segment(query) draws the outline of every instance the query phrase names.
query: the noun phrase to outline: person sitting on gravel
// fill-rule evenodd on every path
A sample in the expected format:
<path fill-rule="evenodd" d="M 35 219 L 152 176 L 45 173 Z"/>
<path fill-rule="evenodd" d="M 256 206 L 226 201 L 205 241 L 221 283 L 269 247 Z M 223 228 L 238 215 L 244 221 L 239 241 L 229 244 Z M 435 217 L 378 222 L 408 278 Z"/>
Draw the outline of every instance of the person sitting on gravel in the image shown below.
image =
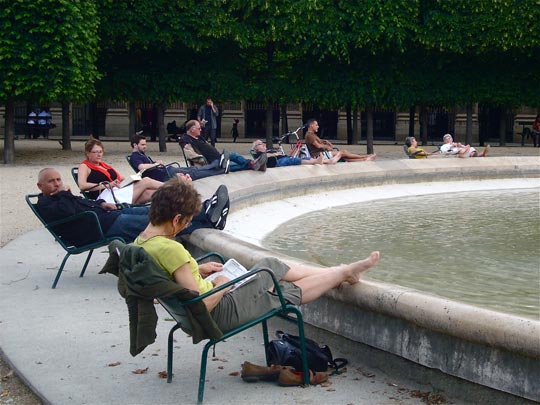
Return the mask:
<path fill-rule="evenodd" d="M 95 212 L 104 234 L 106 237 L 117 236 L 121 237 L 127 242 L 131 242 L 145 229 L 149 222 L 148 218 L 149 206 L 118 209 L 116 205 L 102 200 L 90 200 L 72 194 L 69 186 L 64 184 L 60 174 L 55 168 L 44 168 L 39 172 L 37 186 L 41 192 L 38 198 L 36 209 L 47 224 L 59 220 L 87 211 Z M 209 228 L 224 229 L 229 209 L 229 199 L 226 186 L 220 185 L 211 199 L 204 202 L 201 209 L 194 217 L 190 225 L 183 230 L 180 234 L 188 234 L 199 228 Z M 75 228 L 68 226 L 60 226 L 55 229 L 59 235 L 68 242 L 76 246 L 84 245 L 92 242 L 95 235 L 89 235 L 82 226 Z M 186 178 L 181 182 L 190 182 Z"/>

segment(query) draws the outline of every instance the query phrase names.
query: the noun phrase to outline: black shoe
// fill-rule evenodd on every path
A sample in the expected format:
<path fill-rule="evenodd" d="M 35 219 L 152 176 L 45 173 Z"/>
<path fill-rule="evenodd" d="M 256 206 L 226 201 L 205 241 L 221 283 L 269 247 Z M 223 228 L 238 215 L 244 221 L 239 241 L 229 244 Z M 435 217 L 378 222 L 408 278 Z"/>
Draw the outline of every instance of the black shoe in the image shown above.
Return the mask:
<path fill-rule="evenodd" d="M 223 153 L 220 155 L 219 166 L 225 170 L 225 173 L 229 173 L 230 169 L 230 157 L 229 159 L 230 154 L 227 149 L 223 149 Z"/>
<path fill-rule="evenodd" d="M 227 208 L 227 212 L 228 214 L 229 201 L 228 188 L 224 185 L 220 185 L 214 194 L 209 201 L 205 212 L 207 217 L 211 224 L 215 227 L 221 222 L 222 213 L 225 208 Z"/>
<path fill-rule="evenodd" d="M 221 211 L 221 213 L 218 220 L 215 224 L 215 228 L 221 230 L 225 228 L 227 217 L 229 212 L 230 204 L 228 201 L 227 204 Z"/>

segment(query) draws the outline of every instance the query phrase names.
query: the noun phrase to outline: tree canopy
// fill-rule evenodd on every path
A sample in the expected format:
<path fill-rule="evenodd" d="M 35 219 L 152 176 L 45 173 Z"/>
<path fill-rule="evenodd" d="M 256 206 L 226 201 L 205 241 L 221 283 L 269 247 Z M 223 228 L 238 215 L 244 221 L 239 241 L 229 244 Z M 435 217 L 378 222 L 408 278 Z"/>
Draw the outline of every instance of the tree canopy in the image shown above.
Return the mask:
<path fill-rule="evenodd" d="M 270 106 L 274 103 L 305 102 L 333 108 L 348 106 L 398 108 L 420 105 L 452 106 L 477 102 L 509 108 L 521 105 L 540 106 L 540 2 L 536 0 L 387 0 L 183 0 L 46 0 L 0 0 L 4 12 L 0 17 L 0 101 L 5 104 L 18 100 L 49 101 L 83 101 L 95 96 L 102 100 L 149 101 L 165 105 L 173 101 L 198 101 L 209 95 L 220 101 L 258 100 Z"/>

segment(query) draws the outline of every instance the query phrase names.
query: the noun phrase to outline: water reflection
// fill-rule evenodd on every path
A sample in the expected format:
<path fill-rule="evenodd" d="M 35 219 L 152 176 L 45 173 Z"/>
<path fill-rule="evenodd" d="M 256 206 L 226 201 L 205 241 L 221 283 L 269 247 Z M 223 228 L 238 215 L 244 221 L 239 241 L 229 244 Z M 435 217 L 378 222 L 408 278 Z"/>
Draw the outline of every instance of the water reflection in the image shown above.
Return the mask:
<path fill-rule="evenodd" d="M 413 288 L 482 307 L 539 319 L 540 315 L 540 195 L 537 189 L 467 192 L 419 196 L 364 202 L 315 212 L 301 216 L 281 226 L 263 241 L 263 245 L 286 254 L 326 265 L 331 265 L 352 261 L 365 256 L 372 250 L 381 250 L 382 259 L 374 271 L 368 273 L 368 278 Z"/>

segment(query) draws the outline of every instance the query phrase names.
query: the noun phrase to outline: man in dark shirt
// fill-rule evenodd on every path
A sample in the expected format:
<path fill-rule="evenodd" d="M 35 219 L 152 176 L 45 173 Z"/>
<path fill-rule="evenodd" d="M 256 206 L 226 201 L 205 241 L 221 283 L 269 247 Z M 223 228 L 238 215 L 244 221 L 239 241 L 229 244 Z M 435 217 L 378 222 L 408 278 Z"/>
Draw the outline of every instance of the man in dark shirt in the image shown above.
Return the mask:
<path fill-rule="evenodd" d="M 144 170 L 141 177 L 149 177 L 159 181 L 164 182 L 180 173 L 190 176 L 192 180 L 196 180 L 207 177 L 227 173 L 226 169 L 229 165 L 225 158 L 214 161 L 210 164 L 202 167 L 190 167 L 184 168 L 172 166 L 165 166 L 161 160 L 155 161 L 146 155 L 147 145 L 146 136 L 136 134 L 131 139 L 132 153 L 130 157 L 130 164 L 139 171 Z"/>
<path fill-rule="evenodd" d="M 209 96 L 206 100 L 206 103 L 199 108 L 197 116 L 199 122 L 204 123 L 204 133 L 203 138 L 207 141 L 210 139 L 211 146 L 215 146 L 216 140 L 217 123 L 217 119 L 219 112 L 217 108 L 213 103 L 212 99 Z"/>
<path fill-rule="evenodd" d="M 105 236 L 119 236 L 128 242 L 133 241 L 148 225 L 148 217 L 149 207 L 135 207 L 119 209 L 113 204 L 100 200 L 88 200 L 72 194 L 68 186 L 64 186 L 60 173 L 52 168 L 45 168 L 39 172 L 37 185 L 42 193 L 38 198 L 36 209 L 47 223 L 63 219 L 87 211 L 95 211 Z M 221 185 L 211 199 L 203 202 L 201 212 L 192 220 L 192 224 L 180 234 L 188 234 L 199 228 L 211 228 L 224 229 L 229 208 L 229 200 L 226 187 Z M 79 246 L 94 242 L 98 237 L 96 233 L 88 231 L 88 221 L 83 219 L 80 224 L 71 222 L 65 225 L 60 225 L 54 229 L 68 244 Z"/>
<path fill-rule="evenodd" d="M 200 123 L 196 120 L 191 120 L 186 123 L 186 133 L 181 137 L 179 142 L 181 147 L 186 148 L 189 144 L 194 152 L 203 156 L 209 162 L 219 161 L 221 155 L 217 149 L 200 137 L 201 133 L 201 128 Z M 230 172 L 245 170 L 266 171 L 266 166 L 267 158 L 265 154 L 261 155 L 258 159 L 254 160 L 247 159 L 240 155 L 232 151 L 228 156 L 230 163 Z"/>

